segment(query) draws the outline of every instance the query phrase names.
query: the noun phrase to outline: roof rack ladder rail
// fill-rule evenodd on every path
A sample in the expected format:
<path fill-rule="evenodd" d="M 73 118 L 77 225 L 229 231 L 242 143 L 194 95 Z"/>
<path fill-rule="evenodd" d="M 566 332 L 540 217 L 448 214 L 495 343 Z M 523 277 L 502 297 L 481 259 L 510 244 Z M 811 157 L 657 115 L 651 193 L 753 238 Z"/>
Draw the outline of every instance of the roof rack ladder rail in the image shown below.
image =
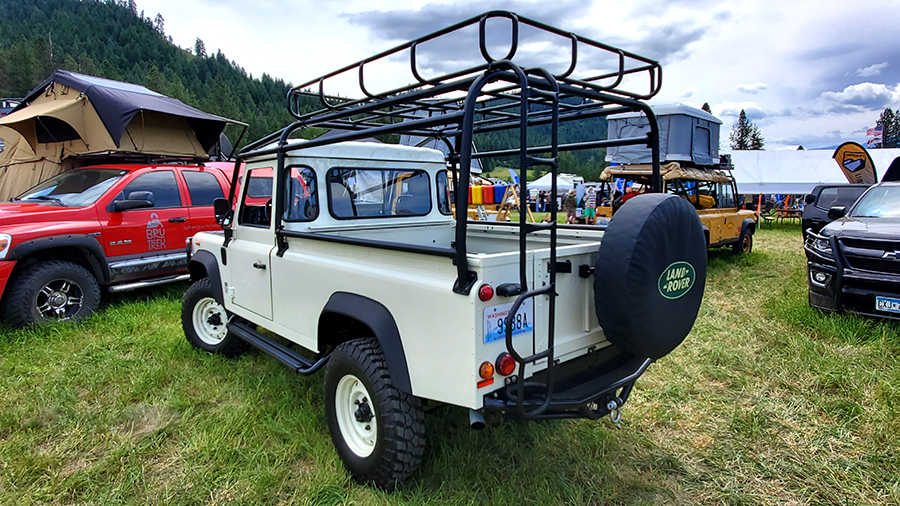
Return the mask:
<path fill-rule="evenodd" d="M 514 315 L 520 305 L 528 298 L 532 298 L 539 294 L 549 296 L 547 349 L 524 358 L 514 350 L 512 338 L 512 328 L 507 325 L 506 332 L 506 344 L 509 352 L 519 363 L 519 380 L 517 384 L 516 407 L 520 416 L 526 419 L 539 416 L 547 410 L 552 400 L 554 381 L 553 377 L 556 300 L 557 217 L 556 199 L 551 199 L 551 220 L 548 227 L 550 234 L 550 257 L 548 265 L 549 284 L 538 290 L 527 291 L 527 234 L 542 229 L 530 226 L 526 220 L 528 214 L 520 211 L 519 222 L 519 266 L 520 284 L 526 292 L 519 296 L 510 311 L 509 315 Z M 552 174 L 551 195 L 556 195 L 558 170 L 559 88 L 555 77 L 543 68 L 534 68 L 523 71 L 512 64 L 509 65 L 520 74 L 522 84 L 520 96 L 519 197 L 519 202 L 525 202 L 524 198 L 527 194 L 527 177 L 528 169 L 535 166 L 548 166 Z M 529 124 L 528 117 L 530 104 L 534 99 L 550 103 L 552 113 L 550 123 L 551 129 L 550 158 L 542 158 L 529 155 L 527 137 Z M 545 386 L 544 399 L 540 406 L 530 411 L 525 411 L 525 369 L 527 363 L 533 363 L 545 358 L 547 359 L 547 380 Z M 531 86 L 529 78 L 530 73 L 546 80 L 546 87 L 553 91 L 542 90 Z"/>

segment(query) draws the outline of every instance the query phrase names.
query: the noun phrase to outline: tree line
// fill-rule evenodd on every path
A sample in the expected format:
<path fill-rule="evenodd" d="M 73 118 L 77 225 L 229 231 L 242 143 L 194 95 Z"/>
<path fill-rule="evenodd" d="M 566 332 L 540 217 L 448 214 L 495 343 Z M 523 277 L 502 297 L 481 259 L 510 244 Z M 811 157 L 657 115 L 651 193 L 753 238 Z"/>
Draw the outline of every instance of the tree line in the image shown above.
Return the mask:
<path fill-rule="evenodd" d="M 227 58 L 220 50 L 208 55 L 205 44 L 199 37 L 192 48 L 180 48 L 165 34 L 165 20 L 161 14 L 145 15 L 135 0 L 5 0 L 0 3 L 0 97 L 23 97 L 55 70 L 60 69 L 138 84 L 207 112 L 248 123 L 249 127 L 242 144 L 258 139 L 291 123 L 293 119 L 288 111 L 286 96 L 292 84 L 266 74 L 258 77 L 252 76 L 236 62 Z M 560 153 L 560 171 L 581 175 L 595 181 L 606 164 L 604 149 Z M 606 138 L 606 119 L 598 119 L 564 123 L 559 130 L 560 142 L 576 142 Z M 477 149 L 484 151 L 518 145 L 518 132 L 506 131 L 481 134 L 475 140 Z M 539 128 L 530 133 L 529 145 L 549 145 L 549 128 Z M 487 171 L 500 166 L 514 166 L 518 159 L 484 160 Z M 317 103 L 309 98 L 301 107 L 301 112 L 316 110 Z"/>

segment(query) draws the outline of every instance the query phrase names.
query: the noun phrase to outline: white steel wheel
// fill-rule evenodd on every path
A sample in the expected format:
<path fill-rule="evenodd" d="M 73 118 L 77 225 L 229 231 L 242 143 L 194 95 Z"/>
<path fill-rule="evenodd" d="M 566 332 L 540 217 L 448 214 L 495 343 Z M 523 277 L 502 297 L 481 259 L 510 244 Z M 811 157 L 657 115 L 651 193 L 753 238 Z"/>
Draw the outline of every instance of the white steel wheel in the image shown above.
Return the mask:
<path fill-rule="evenodd" d="M 340 379 L 337 385 L 334 398 L 336 420 L 344 440 L 351 451 L 359 457 L 364 458 L 369 456 L 374 452 L 377 440 L 378 431 L 377 422 L 371 400 L 372 396 L 367 390 L 361 380 L 354 375 L 348 374 Z"/>
<path fill-rule="evenodd" d="M 182 304 L 182 326 L 186 337 L 193 346 L 204 351 L 230 356 L 237 356 L 246 349 L 246 343 L 229 331 L 227 326 L 229 315 L 223 306 L 217 302 L 214 292 L 210 284 L 209 278 L 202 278 L 191 285 L 185 294 Z"/>
<path fill-rule="evenodd" d="M 193 325 L 197 333 L 197 337 L 210 346 L 217 346 L 223 341 L 227 334 L 227 326 L 226 328 L 227 317 L 224 308 L 211 297 L 204 297 L 193 307 Z"/>
<path fill-rule="evenodd" d="M 410 477 L 420 464 L 425 444 L 424 410 L 420 399 L 395 387 L 386 363 L 384 352 L 376 338 L 359 338 L 340 344 L 333 350 L 325 371 L 326 418 L 334 445 L 343 463 L 357 481 L 370 483 L 389 491 Z"/>

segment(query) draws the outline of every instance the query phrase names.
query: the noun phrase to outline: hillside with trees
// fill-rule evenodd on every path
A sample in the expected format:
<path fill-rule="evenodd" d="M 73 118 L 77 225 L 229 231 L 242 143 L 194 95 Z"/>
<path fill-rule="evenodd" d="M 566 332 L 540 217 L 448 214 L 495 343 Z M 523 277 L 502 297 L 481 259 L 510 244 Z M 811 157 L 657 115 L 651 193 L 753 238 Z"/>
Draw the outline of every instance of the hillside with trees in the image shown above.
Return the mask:
<path fill-rule="evenodd" d="M 243 143 L 260 138 L 289 124 L 292 120 L 287 108 L 286 95 L 292 84 L 266 74 L 255 77 L 222 53 L 208 54 L 203 41 L 198 38 L 192 48 L 178 48 L 166 34 L 164 14 L 142 12 L 136 0 L 5 0 L 0 3 L 0 97 L 23 97 L 57 68 L 142 85 L 205 111 L 247 123 L 249 127 Z M 595 149 L 580 152 L 560 154 L 561 171 L 580 174 L 595 181 L 605 164 L 605 150 Z M 560 141 L 579 141 L 606 137 L 606 122 L 603 118 L 563 125 L 560 130 Z M 516 145 L 517 132 L 501 132 L 478 136 L 475 145 L 482 151 Z M 536 132 L 532 145 L 549 143 L 549 132 Z M 490 170 L 499 163 L 491 160 L 485 167 Z M 311 110 L 316 105 L 311 103 L 306 107 Z"/>

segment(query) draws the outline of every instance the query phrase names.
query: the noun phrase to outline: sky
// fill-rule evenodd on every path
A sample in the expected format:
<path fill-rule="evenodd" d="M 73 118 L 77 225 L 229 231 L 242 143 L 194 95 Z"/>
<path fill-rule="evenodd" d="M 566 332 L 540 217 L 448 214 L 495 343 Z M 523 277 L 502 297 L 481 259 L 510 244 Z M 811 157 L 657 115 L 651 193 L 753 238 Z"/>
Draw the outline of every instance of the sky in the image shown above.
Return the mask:
<path fill-rule="evenodd" d="M 659 61 L 663 69 L 662 87 L 650 104 L 682 103 L 698 107 L 708 102 L 714 115 L 722 120 L 721 148 L 728 148 L 728 135 L 741 110 L 758 126 L 769 149 L 832 147 L 845 141 L 867 142 L 866 134 L 885 108 L 900 109 L 900 0 L 870 0 L 855 7 L 845 0 L 605 0 L 502 1 L 324 0 L 136 0 L 145 17 L 164 16 L 164 31 L 182 48 L 192 48 L 199 37 L 210 55 L 219 50 L 256 78 L 266 74 L 297 85 L 443 27 L 495 8 L 508 11 Z M 478 50 L 460 41 L 422 53 L 422 68 L 437 72 L 460 65 Z M 407 63 L 368 67 L 367 76 L 375 90 L 395 88 L 412 82 Z M 524 46 L 522 53 L 550 67 L 568 47 L 542 38 Z M 326 92 L 357 96 L 352 82 L 337 82 Z"/>

